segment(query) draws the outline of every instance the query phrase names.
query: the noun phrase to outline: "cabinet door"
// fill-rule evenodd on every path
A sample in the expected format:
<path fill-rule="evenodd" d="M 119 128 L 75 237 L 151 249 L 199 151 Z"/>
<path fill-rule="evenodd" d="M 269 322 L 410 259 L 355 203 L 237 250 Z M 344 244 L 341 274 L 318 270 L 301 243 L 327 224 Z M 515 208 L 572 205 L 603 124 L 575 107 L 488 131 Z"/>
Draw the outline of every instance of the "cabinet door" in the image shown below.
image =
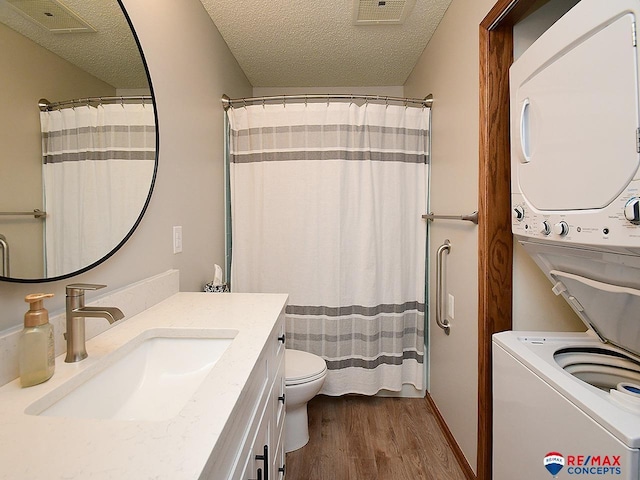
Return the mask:
<path fill-rule="evenodd" d="M 254 449 L 259 436 L 265 410 L 267 407 L 271 389 L 272 388 L 269 375 L 269 359 L 262 358 L 258 363 L 259 367 L 255 369 L 254 378 L 251 380 L 254 385 L 249 391 L 250 395 L 253 399 L 248 403 L 253 406 L 242 411 L 238 420 L 238 425 L 246 425 L 244 434 L 238 444 L 230 444 L 228 448 L 237 450 L 237 462 L 232 475 L 227 480 L 247 480 L 256 478 L 256 469 L 254 468 L 255 458 Z"/>
<path fill-rule="evenodd" d="M 273 477 L 271 473 L 273 452 L 270 451 L 270 431 L 271 427 L 270 414 L 270 405 L 267 404 L 255 441 L 253 448 L 253 471 L 248 473 L 256 476 L 249 476 L 247 480 L 259 479 L 264 480 L 271 480 Z"/>
<path fill-rule="evenodd" d="M 271 433 L 270 445 L 273 447 L 273 475 L 270 479 L 281 480 L 284 476 L 285 463 L 284 460 L 284 426 L 286 410 L 285 407 L 285 370 L 284 353 L 280 359 L 280 363 L 274 380 L 274 384 L 272 396 L 272 411 L 273 425 Z"/>
<path fill-rule="evenodd" d="M 243 467 L 237 470 L 243 472 L 238 476 L 232 478 L 240 480 L 268 480 L 274 478 L 271 474 L 272 453 L 269 445 L 270 435 L 269 405 L 267 404 L 265 409 L 261 411 L 255 420 L 255 424 L 258 426 L 252 441 L 246 444 L 242 456 Z"/>
<path fill-rule="evenodd" d="M 262 364 L 254 370 L 252 381 L 257 385 L 250 392 L 251 397 L 256 398 L 252 412 L 244 415 L 239 420 L 240 424 L 246 423 L 247 427 L 241 441 L 237 445 L 238 450 L 236 466 L 228 480 L 282 480 L 284 476 L 284 446 L 283 432 L 285 412 L 284 327 L 284 319 L 281 315 L 273 331 L 274 335 L 267 347 L 266 354 L 258 363 Z"/>
<path fill-rule="evenodd" d="M 276 443 L 272 444 L 274 447 L 273 454 L 274 452 L 273 473 L 273 477 L 269 477 L 273 480 L 283 480 L 285 476 L 286 470 L 284 444 L 284 432 L 285 431 L 281 430 Z"/>

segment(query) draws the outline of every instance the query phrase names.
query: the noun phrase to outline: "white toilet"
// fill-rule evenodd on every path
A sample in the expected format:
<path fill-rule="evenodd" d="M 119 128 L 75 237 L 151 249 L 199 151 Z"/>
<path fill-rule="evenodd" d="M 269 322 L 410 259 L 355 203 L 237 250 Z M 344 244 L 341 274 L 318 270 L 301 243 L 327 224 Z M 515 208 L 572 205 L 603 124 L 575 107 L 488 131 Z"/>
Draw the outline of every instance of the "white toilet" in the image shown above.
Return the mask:
<path fill-rule="evenodd" d="M 286 410 L 285 425 L 285 452 L 290 452 L 305 446 L 309 440 L 307 409 L 307 404 L 321 389 L 327 373 L 327 368 L 325 360 L 318 356 L 307 352 L 290 349 L 286 349 L 285 354 L 285 406 Z"/>

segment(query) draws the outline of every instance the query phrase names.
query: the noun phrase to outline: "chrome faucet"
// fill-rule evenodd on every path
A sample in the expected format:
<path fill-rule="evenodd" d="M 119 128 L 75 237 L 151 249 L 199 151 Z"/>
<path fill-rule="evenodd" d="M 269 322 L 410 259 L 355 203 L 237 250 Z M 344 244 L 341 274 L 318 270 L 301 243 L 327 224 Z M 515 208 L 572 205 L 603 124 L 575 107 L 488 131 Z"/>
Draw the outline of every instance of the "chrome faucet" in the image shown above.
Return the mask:
<path fill-rule="evenodd" d="M 124 317 L 122 311 L 114 307 L 85 307 L 85 290 L 96 290 L 106 287 L 106 285 L 92 284 L 71 284 L 66 286 L 66 332 L 65 336 L 67 345 L 67 349 L 65 362 L 70 363 L 78 362 L 87 357 L 85 341 L 85 317 L 99 317 L 107 319 L 110 324 Z"/>

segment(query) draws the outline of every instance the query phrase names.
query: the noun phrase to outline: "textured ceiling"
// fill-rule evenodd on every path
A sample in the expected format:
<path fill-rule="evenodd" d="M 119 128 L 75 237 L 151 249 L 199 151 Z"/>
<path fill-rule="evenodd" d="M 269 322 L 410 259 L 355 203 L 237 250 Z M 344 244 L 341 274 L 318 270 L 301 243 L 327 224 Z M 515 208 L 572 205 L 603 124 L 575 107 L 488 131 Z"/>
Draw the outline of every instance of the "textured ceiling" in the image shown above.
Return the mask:
<path fill-rule="evenodd" d="M 27 19 L 10 6 L 4 0 L 0 0 L 0 21 L 27 37 L 116 88 L 148 88 L 147 79 L 136 44 L 128 24 L 116 0 L 100 0 L 96 1 L 78 0 L 63 0 L 63 3 L 96 29 L 96 33 L 70 33 L 54 34 Z"/>
<path fill-rule="evenodd" d="M 402 25 L 352 25 L 352 0 L 201 0 L 253 87 L 402 86 L 444 14 L 451 0 L 418 0 Z M 66 5 L 96 29 L 96 33 L 53 34 L 26 19 L 7 4 L 6 0 L 0 0 L 0 21 L 64 58 L 117 88 L 147 88 L 147 81 L 136 45 L 116 0 L 62 0 Z"/>
<path fill-rule="evenodd" d="M 352 1 L 345 0 L 201 0 L 253 87 L 294 86 L 298 87 L 331 86 L 396 86 L 403 85 L 443 16 L 451 0 L 418 0 L 402 25 L 375 25 L 357 26 L 352 24 Z"/>

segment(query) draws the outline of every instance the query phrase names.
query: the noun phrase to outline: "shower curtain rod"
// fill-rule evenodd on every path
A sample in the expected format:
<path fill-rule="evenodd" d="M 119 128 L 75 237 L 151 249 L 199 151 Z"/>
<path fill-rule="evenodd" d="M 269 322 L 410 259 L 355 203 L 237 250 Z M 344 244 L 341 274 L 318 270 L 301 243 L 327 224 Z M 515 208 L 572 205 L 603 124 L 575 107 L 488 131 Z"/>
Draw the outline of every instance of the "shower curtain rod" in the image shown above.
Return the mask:
<path fill-rule="evenodd" d="M 66 100 L 58 102 L 50 102 L 44 98 L 39 100 L 38 105 L 41 111 L 49 111 L 65 107 L 66 106 L 81 106 L 93 104 L 114 103 L 123 103 L 133 101 L 151 101 L 152 97 L 149 95 L 139 95 L 137 96 L 115 96 L 95 97 L 77 98 L 79 99 Z"/>
<path fill-rule="evenodd" d="M 416 104 L 424 107 L 431 108 L 433 101 L 433 95 L 429 94 L 424 99 L 374 95 L 342 94 L 316 94 L 294 95 L 286 95 L 242 98 L 231 99 L 226 94 L 222 96 L 221 101 L 225 110 L 238 106 L 245 106 L 250 103 L 261 103 L 277 101 L 282 101 L 285 105 L 288 100 L 324 100 L 365 100 L 365 102 L 371 101 L 388 103 L 391 102 L 399 102 L 406 106 L 409 104 Z"/>

